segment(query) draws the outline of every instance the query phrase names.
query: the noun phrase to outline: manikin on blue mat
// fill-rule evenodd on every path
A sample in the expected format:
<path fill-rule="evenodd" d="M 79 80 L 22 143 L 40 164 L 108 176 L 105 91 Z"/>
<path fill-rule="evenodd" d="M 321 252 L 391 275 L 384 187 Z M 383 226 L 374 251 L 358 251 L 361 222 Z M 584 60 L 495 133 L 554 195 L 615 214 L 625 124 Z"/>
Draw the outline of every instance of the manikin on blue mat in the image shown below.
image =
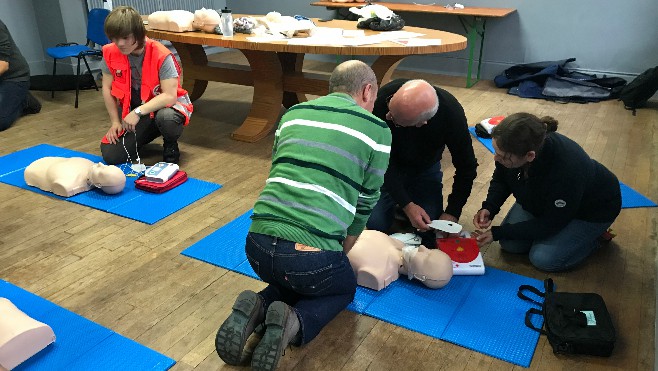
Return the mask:
<path fill-rule="evenodd" d="M 453 276 L 449 284 L 439 290 L 429 289 L 417 280 L 409 280 L 402 277 L 380 292 L 358 286 L 354 301 L 346 308 L 359 314 L 364 314 L 414 331 L 459 345 L 523 367 L 529 367 L 539 338 L 539 334 L 525 326 L 524 319 L 530 304 L 516 296 L 519 286 L 525 284 L 539 288 L 543 287 L 539 280 L 488 267 L 483 276 Z M 190 257 L 258 279 L 246 258 L 244 247 L 250 223 L 251 210 L 182 251 L 183 255 Z M 541 318 L 533 318 L 537 327 L 542 327 Z"/>
<path fill-rule="evenodd" d="M 135 188 L 133 183 L 136 178 L 131 177 L 122 192 L 115 195 L 109 195 L 99 190 L 93 190 L 81 193 L 68 198 L 63 198 L 52 193 L 27 185 L 24 178 L 24 169 L 37 159 L 50 156 L 61 157 L 83 157 L 95 163 L 101 162 L 100 156 L 75 151 L 46 144 L 41 144 L 0 157 L 0 182 L 38 193 L 86 206 L 149 224 L 153 224 L 162 219 L 210 194 L 221 187 L 221 185 L 192 178 L 179 186 L 162 194 L 152 194 Z"/>

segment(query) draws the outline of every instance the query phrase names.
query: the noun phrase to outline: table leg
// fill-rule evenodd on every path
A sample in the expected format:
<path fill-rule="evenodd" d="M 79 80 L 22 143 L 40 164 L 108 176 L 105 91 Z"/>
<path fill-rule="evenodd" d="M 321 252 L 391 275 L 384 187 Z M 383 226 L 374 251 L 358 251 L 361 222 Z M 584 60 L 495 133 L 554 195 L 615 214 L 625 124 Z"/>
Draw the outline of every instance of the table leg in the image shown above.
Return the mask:
<path fill-rule="evenodd" d="M 382 55 L 375 60 L 371 67 L 375 73 L 377 79 L 380 86 L 390 81 L 393 73 L 396 68 L 402 59 L 406 57 L 405 55 Z"/>
<path fill-rule="evenodd" d="M 486 19 L 482 17 L 474 17 L 473 23 L 470 23 L 460 16 L 459 18 L 461 23 L 467 33 L 467 40 L 469 51 L 469 57 L 468 66 L 466 87 L 469 88 L 479 81 L 483 50 L 486 23 Z M 475 80 L 472 80 L 472 71 L 474 59 L 475 43 L 479 35 L 480 37 L 480 44 L 477 71 Z"/>
<path fill-rule="evenodd" d="M 196 79 L 201 75 L 200 68 L 207 66 L 208 62 L 207 56 L 202 46 L 198 45 L 175 42 L 171 43 L 177 51 L 180 59 L 183 72 L 183 89 L 187 90 L 191 100 L 194 101 L 201 97 L 207 87 L 208 81 L 203 79 Z"/>
<path fill-rule="evenodd" d="M 243 50 L 239 50 L 244 54 L 248 61 L 251 68 L 254 89 L 251 109 L 247 117 L 240 127 L 232 133 L 232 138 L 238 140 L 248 142 L 254 142 L 259 140 L 266 136 L 272 129 L 275 125 L 279 116 L 283 99 L 283 84 L 282 86 L 283 75 L 282 68 L 277 53 L 252 50 Z"/>
<path fill-rule="evenodd" d="M 303 64 L 305 53 L 289 53 L 279 52 L 277 55 L 281 64 L 283 75 L 302 73 L 303 68 Z M 283 96 L 283 106 L 288 108 L 298 103 L 308 101 L 305 93 L 284 91 Z"/>

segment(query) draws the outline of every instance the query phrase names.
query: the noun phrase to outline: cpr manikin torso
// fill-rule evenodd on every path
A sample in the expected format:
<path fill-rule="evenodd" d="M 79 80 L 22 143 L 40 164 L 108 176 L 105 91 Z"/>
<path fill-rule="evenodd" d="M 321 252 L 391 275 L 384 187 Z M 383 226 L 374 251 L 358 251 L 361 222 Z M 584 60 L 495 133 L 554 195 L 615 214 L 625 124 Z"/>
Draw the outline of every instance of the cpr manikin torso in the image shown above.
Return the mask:
<path fill-rule="evenodd" d="M 370 230 L 365 230 L 347 255 L 357 278 L 357 284 L 376 290 L 381 290 L 399 278 L 400 273 L 419 280 L 426 286 L 430 288 L 441 288 L 449 282 L 452 276 L 452 261 L 446 254 L 439 250 L 431 250 L 424 247 L 406 246 L 403 242 L 393 238 L 381 232 Z"/>
<path fill-rule="evenodd" d="M 12 369 L 55 341 L 55 336 L 52 329 L 47 325 L 33 319 L 25 314 L 6 298 L 0 298 L 0 369 Z"/>
<path fill-rule="evenodd" d="M 108 166 L 101 163 L 95 163 L 87 159 L 79 157 L 66 158 L 62 157 L 44 157 L 33 162 L 25 169 L 24 176 L 26 184 L 63 197 L 70 197 L 79 193 L 87 191 L 94 187 L 99 188 L 109 194 L 115 194 L 121 192 L 125 186 L 126 178 L 123 172 L 116 166 Z"/>

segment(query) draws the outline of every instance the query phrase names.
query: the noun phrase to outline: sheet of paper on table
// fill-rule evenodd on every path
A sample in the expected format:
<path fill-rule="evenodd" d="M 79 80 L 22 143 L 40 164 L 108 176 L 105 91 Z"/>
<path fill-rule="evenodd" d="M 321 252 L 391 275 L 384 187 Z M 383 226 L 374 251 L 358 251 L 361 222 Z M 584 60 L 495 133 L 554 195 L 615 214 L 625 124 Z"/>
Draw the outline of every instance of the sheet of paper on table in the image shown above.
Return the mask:
<path fill-rule="evenodd" d="M 416 38 L 413 38 L 409 39 L 403 39 L 389 40 L 392 42 L 403 45 L 412 47 L 417 46 L 424 46 L 441 45 L 441 39 L 426 39 Z"/>
<path fill-rule="evenodd" d="M 371 35 L 373 36 L 355 37 L 329 37 L 315 36 L 303 38 L 296 38 L 288 39 L 288 44 L 295 45 L 333 45 L 354 46 L 374 44 L 380 43 L 386 40 L 377 35 Z"/>
<path fill-rule="evenodd" d="M 283 35 L 279 34 L 273 35 L 269 34 L 265 34 L 265 35 L 258 36 L 248 37 L 246 39 L 251 42 L 257 42 L 255 43 L 262 42 L 283 41 L 284 41 L 288 40 Z"/>
<path fill-rule="evenodd" d="M 380 33 L 379 36 L 388 40 L 403 39 L 407 39 L 424 36 L 425 34 L 413 32 L 403 31 L 385 31 Z"/>

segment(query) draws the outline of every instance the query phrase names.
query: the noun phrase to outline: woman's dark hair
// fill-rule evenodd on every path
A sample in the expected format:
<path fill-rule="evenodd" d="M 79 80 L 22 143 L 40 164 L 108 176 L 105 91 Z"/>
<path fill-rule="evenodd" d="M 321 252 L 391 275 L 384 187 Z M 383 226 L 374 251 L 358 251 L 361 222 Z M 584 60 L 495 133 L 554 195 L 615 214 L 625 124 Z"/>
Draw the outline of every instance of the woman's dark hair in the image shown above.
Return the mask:
<path fill-rule="evenodd" d="M 534 115 L 527 113 L 516 113 L 507 117 L 494 127 L 491 134 L 497 145 L 502 151 L 519 156 L 524 156 L 530 151 L 538 151 L 542 146 L 546 137 L 547 133 L 557 131 L 558 122 L 553 117 L 547 116 L 540 118 Z"/>
<path fill-rule="evenodd" d="M 119 6 L 114 8 L 107 17 L 104 24 L 104 30 L 108 38 L 112 40 L 115 39 L 128 37 L 131 33 L 135 38 L 139 49 L 143 47 L 145 43 L 146 31 L 141 15 L 133 8 L 129 6 Z"/>

